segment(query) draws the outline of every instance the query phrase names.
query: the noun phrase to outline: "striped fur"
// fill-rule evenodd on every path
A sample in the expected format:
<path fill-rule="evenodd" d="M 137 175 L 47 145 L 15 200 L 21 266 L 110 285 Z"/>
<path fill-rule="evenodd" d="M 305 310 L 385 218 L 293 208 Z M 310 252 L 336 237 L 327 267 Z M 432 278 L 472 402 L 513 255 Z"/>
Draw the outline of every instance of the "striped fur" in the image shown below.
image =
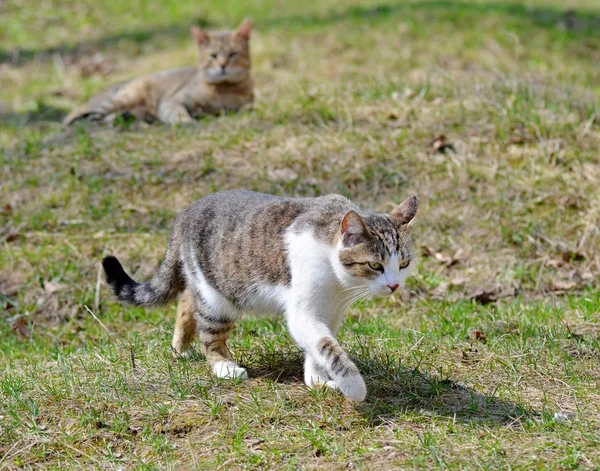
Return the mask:
<path fill-rule="evenodd" d="M 227 191 L 206 196 L 184 210 L 177 218 L 164 260 L 154 277 L 145 283 L 138 283 L 129 277 L 115 257 L 106 257 L 103 261 L 107 282 L 121 301 L 143 306 L 161 305 L 180 295 L 172 345 L 176 353 L 185 354 L 194 338 L 198 338 L 203 352 L 215 375 L 226 378 L 247 378 L 247 371 L 235 363 L 227 347 L 227 341 L 237 318 L 246 311 L 279 313 L 285 315 L 291 336 L 305 353 L 304 382 L 311 387 L 323 385 L 338 389 L 350 399 L 361 402 L 366 397 L 366 387 L 357 367 L 334 337 L 354 299 L 389 295 L 404 284 L 412 269 L 412 246 L 407 226 L 416 215 L 417 199 L 411 197 L 387 215 L 362 211 L 341 195 L 332 195 L 316 198 L 282 198 L 245 191 Z"/>
<path fill-rule="evenodd" d="M 325 337 L 318 342 L 317 347 L 321 358 L 321 363 L 326 365 L 329 375 L 334 379 L 342 377 L 354 376 L 359 374 L 358 369 L 339 344 L 333 337 Z"/>
<path fill-rule="evenodd" d="M 235 111 L 253 102 L 254 97 L 249 44 L 251 25 L 249 21 L 244 21 L 237 30 L 229 32 L 205 32 L 194 26 L 191 32 L 199 48 L 199 67 L 188 67 L 156 72 L 113 85 L 91 99 L 88 103 L 76 109 L 65 118 L 64 123 L 69 126 L 79 119 L 98 120 L 109 120 L 116 114 L 128 114 L 150 121 L 156 119 L 168 124 L 193 123 L 198 116 L 205 114 L 218 114 L 224 111 Z"/>

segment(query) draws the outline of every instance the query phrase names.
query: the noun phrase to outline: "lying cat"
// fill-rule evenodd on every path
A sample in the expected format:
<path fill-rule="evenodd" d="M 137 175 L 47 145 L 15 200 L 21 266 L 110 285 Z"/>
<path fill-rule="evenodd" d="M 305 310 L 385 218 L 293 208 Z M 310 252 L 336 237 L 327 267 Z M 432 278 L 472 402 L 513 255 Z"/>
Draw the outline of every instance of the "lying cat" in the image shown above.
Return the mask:
<path fill-rule="evenodd" d="M 304 378 L 308 386 L 326 385 L 339 390 L 352 400 L 363 401 L 366 395 L 365 384 L 356 366 L 337 342 L 335 335 L 351 303 L 361 297 L 390 295 L 403 285 L 413 269 L 411 243 L 408 225 L 416 215 L 418 204 L 416 196 L 407 199 L 388 214 L 365 213 L 341 195 L 290 199 L 246 191 L 225 191 L 206 196 L 185 209 L 176 220 L 164 260 L 155 276 L 147 283 L 137 283 L 128 276 L 117 259 L 111 256 L 104 258 L 103 263 L 107 281 L 119 300 L 141 306 L 157 306 L 168 302 L 181 293 L 172 346 L 176 352 L 183 354 L 197 334 L 208 362 L 217 376 L 247 378 L 246 370 L 235 363 L 225 343 L 235 320 L 242 311 L 272 312 L 284 314 L 292 337 L 305 353 Z"/>
<path fill-rule="evenodd" d="M 191 29 L 192 35 L 199 46 L 200 58 L 199 66 L 157 72 L 114 85 L 90 100 L 86 105 L 74 111 L 65 118 L 64 123 L 69 125 L 81 118 L 102 120 L 116 113 L 129 113 L 145 119 L 156 119 L 169 124 L 194 122 L 194 118 L 203 113 L 210 114 L 217 114 L 223 111 L 237 111 L 243 106 L 253 102 L 253 84 L 250 71 L 251 67 L 249 44 L 252 23 L 245 20 L 235 32 L 208 33 L 197 27 Z"/>

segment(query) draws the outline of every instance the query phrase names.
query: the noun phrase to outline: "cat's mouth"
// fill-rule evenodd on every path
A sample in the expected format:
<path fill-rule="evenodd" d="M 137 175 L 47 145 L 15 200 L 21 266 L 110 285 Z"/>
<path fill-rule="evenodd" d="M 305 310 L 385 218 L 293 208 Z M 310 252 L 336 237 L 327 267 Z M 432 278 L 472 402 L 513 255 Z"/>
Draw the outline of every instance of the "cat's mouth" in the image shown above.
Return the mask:
<path fill-rule="evenodd" d="M 204 72 L 205 81 L 208 83 L 217 84 L 231 83 L 234 84 L 240 82 L 243 78 L 240 74 L 230 70 L 226 68 L 221 68 L 219 69 L 209 69 Z"/>
<path fill-rule="evenodd" d="M 377 292 L 378 297 L 387 297 L 397 292 L 399 287 L 399 286 L 396 285 L 395 287 L 385 286 L 381 286 L 383 287 L 379 288 L 378 293 Z"/>

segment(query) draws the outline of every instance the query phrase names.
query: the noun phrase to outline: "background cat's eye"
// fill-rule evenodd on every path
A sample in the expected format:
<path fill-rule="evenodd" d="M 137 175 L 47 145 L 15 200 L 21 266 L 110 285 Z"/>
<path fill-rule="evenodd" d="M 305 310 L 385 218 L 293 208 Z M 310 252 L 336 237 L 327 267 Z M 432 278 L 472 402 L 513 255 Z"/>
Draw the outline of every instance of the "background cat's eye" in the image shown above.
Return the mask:
<path fill-rule="evenodd" d="M 216 54 L 218 53 L 211 53 L 211 58 L 216 59 L 218 55 Z"/>
<path fill-rule="evenodd" d="M 229 58 L 231 59 L 237 56 L 237 52 L 232 52 L 229 54 Z"/>
<path fill-rule="evenodd" d="M 410 262 L 411 261 L 404 261 L 400 263 L 399 268 L 402 269 L 407 268 L 409 266 Z"/>
<path fill-rule="evenodd" d="M 368 262 L 369 267 L 374 270 L 383 272 L 384 271 L 383 267 L 380 263 L 376 262 Z"/>

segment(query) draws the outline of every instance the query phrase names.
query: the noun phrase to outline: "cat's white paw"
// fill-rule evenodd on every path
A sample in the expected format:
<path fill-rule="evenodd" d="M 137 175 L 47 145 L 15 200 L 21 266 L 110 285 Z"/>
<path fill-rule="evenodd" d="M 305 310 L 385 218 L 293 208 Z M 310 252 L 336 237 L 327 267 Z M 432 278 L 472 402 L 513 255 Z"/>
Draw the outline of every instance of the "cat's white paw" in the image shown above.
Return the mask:
<path fill-rule="evenodd" d="M 336 383 L 333 380 L 329 380 L 323 384 L 330 389 L 337 391 L 341 390 L 340 389 Z"/>
<path fill-rule="evenodd" d="M 365 400 L 367 392 L 366 386 L 363 378 L 359 375 L 356 375 L 338 379 L 335 383 L 344 395 L 350 399 L 357 402 L 361 402 Z"/>
<path fill-rule="evenodd" d="M 321 387 L 325 385 L 329 382 L 328 378 L 323 377 L 319 375 L 315 375 L 307 376 L 305 374 L 305 384 L 310 388 L 317 388 Z"/>
<path fill-rule="evenodd" d="M 330 380 L 325 370 L 316 365 L 314 361 L 307 359 L 304 366 L 304 380 L 306 385 L 310 388 L 317 388 L 323 386 Z"/>
<path fill-rule="evenodd" d="M 241 367 L 232 361 L 218 361 L 213 366 L 213 372 L 217 377 L 227 379 L 234 379 L 238 378 L 243 380 L 248 379 L 247 369 Z"/>

